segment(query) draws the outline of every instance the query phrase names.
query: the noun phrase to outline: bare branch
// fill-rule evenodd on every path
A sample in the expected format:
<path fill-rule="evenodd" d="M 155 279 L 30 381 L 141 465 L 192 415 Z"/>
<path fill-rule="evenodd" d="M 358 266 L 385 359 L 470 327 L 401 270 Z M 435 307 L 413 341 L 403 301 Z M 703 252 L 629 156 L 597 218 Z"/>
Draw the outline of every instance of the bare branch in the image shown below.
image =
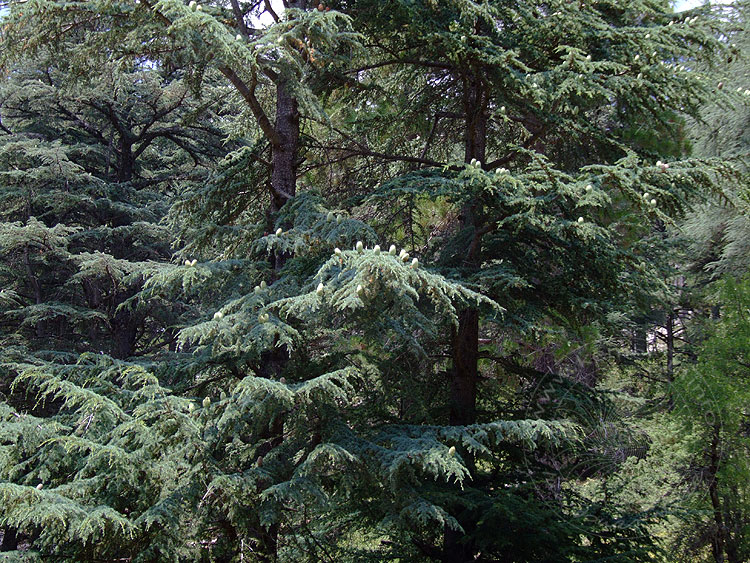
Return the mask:
<path fill-rule="evenodd" d="M 232 10 L 239 29 L 243 36 L 248 37 L 250 36 L 250 31 L 245 23 L 244 14 L 241 9 L 238 0 L 231 0 Z"/>
<path fill-rule="evenodd" d="M 265 10 L 266 12 L 270 14 L 276 23 L 280 21 L 279 17 L 273 9 L 271 5 L 269 0 L 264 0 Z"/>
<path fill-rule="evenodd" d="M 236 74 L 234 70 L 224 65 L 217 67 L 230 81 L 247 102 L 263 133 L 273 146 L 280 146 L 282 141 L 280 136 L 270 121 L 257 98 L 254 91 L 257 84 L 257 78 L 254 72 L 251 84 L 249 86 Z"/>

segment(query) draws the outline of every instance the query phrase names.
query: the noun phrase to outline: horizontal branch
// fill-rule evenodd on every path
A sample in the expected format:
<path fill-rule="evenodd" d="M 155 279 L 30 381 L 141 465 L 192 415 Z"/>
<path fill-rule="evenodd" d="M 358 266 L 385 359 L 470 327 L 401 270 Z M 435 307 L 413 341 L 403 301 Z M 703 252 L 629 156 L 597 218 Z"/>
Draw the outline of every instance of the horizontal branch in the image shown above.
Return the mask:
<path fill-rule="evenodd" d="M 400 64 L 409 64 L 417 66 L 421 66 L 431 68 L 437 68 L 445 70 L 453 70 L 453 65 L 432 61 L 424 61 L 417 59 L 410 59 L 394 59 L 390 60 L 363 66 L 358 68 L 345 71 L 344 74 L 354 74 L 365 71 Z"/>
<path fill-rule="evenodd" d="M 378 158 L 385 161 L 396 162 L 407 162 L 426 165 L 424 166 L 443 167 L 446 163 L 436 161 L 424 158 L 390 154 L 374 151 L 364 148 L 358 148 L 331 146 L 315 146 L 316 149 L 338 151 L 346 153 L 337 159 L 338 162 L 357 157 L 367 157 Z"/>

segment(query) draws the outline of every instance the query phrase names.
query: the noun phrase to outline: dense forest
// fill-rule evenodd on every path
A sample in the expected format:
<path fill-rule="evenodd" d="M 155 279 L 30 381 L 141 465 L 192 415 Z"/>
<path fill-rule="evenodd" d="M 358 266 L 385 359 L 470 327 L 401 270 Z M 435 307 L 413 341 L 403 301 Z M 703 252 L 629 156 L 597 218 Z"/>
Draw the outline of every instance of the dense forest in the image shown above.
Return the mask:
<path fill-rule="evenodd" d="M 0 561 L 427 562 L 748 562 L 750 558 L 750 149 L 750 7 L 744 1 L 678 12 L 665 0 L 120 0 L 0 0 Z"/>

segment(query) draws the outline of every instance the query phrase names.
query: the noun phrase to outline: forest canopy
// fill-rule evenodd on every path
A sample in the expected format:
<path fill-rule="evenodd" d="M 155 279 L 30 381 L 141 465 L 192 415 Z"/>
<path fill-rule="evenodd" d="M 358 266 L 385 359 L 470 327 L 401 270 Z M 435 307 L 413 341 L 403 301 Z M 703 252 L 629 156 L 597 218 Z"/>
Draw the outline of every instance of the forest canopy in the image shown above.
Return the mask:
<path fill-rule="evenodd" d="M 744 0 L 677 12 L 666 0 L 280 0 L 0 0 L 0 552 L 14 561 L 503 562 L 740 562 L 750 560 L 750 200 L 748 158 L 750 121 L 749 8 Z"/>

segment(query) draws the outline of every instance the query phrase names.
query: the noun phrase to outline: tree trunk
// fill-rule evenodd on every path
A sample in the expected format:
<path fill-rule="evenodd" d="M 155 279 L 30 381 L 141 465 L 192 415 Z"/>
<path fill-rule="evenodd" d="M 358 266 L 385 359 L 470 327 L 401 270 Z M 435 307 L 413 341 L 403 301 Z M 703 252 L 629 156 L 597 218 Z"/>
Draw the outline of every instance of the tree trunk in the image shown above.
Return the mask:
<path fill-rule="evenodd" d="M 461 531 L 450 529 L 446 527 L 444 545 L 444 551 L 441 559 L 442 563 L 466 563 L 474 560 L 471 545 L 460 543 L 464 535 Z"/>
<path fill-rule="evenodd" d="M 478 364 L 479 313 L 477 309 L 471 308 L 459 312 L 459 327 L 453 331 L 452 346 L 453 375 L 451 383 L 451 400 L 449 421 L 451 425 L 466 425 L 476 423 L 476 407 Z M 486 147 L 486 126 L 487 118 L 485 109 L 486 101 L 483 85 L 477 75 L 464 79 L 465 142 L 465 161 L 469 162 L 474 159 L 484 162 Z M 472 241 L 462 259 L 464 268 L 472 272 L 479 268 L 480 234 L 481 227 L 475 202 L 468 202 L 461 211 L 461 231 L 470 229 L 472 233 Z"/>
<path fill-rule="evenodd" d="M 270 232 L 273 226 L 274 217 L 283 206 L 296 195 L 296 184 L 299 135 L 299 114 L 297 101 L 292 95 L 285 81 L 281 81 L 277 86 L 276 119 L 275 128 L 279 135 L 281 142 L 272 147 L 271 200 L 268 219 Z M 279 271 L 289 257 L 279 252 L 273 258 L 275 271 Z"/>
<path fill-rule="evenodd" d="M 647 353 L 647 334 L 645 329 L 641 327 L 638 327 L 633 330 L 632 335 L 632 351 L 636 353 Z"/>
<path fill-rule="evenodd" d="M 297 101 L 293 96 L 286 81 L 281 80 L 277 85 L 276 118 L 274 127 L 280 138 L 280 143 L 272 146 L 271 201 L 268 217 L 270 231 L 275 214 L 290 200 L 296 195 L 296 185 L 300 128 L 299 123 L 300 118 Z M 277 522 L 265 529 L 258 539 L 259 556 L 261 561 L 271 563 L 278 560 L 278 544 L 279 526 Z M 285 350 L 277 348 L 263 354 L 261 373 L 266 377 L 278 378 L 289 359 Z M 269 426 L 266 437 L 270 439 L 268 451 L 280 444 L 283 439 L 284 416 L 280 415 Z M 279 252 L 273 256 L 274 271 L 278 272 L 290 256 Z M 304 1 L 300 1 L 296 7 L 304 7 Z"/>
<path fill-rule="evenodd" d="M 479 352 L 478 348 L 479 328 L 479 311 L 475 308 L 467 308 L 458 313 L 459 324 L 452 332 L 452 361 L 453 365 L 450 393 L 449 424 L 462 426 L 476 423 L 476 412 Z M 464 76 L 464 90 L 463 103 L 465 115 L 465 163 L 474 159 L 485 163 L 487 121 L 485 88 L 479 75 Z M 476 202 L 468 202 L 461 211 L 460 231 L 470 230 L 472 234 L 470 244 L 461 258 L 463 269 L 469 272 L 479 270 L 482 222 L 478 215 L 478 208 Z M 473 542 L 462 542 L 464 534 L 446 527 L 444 531 L 444 540 L 442 562 L 447 563 L 462 563 L 473 560 Z M 461 454 L 467 463 L 469 469 L 473 474 L 473 463 L 471 457 L 466 451 Z M 459 520 L 465 531 L 470 523 Z"/>
<path fill-rule="evenodd" d="M 674 311 L 670 310 L 669 314 L 667 315 L 666 332 L 667 358 L 667 377 L 670 382 L 674 382 Z"/>
<path fill-rule="evenodd" d="M 33 270 L 29 253 L 29 247 L 27 244 L 24 248 L 23 258 L 24 265 L 30 286 L 31 286 L 34 297 L 35 304 L 40 305 L 43 301 L 42 289 L 38 279 Z M 46 322 L 40 321 L 35 325 L 35 330 L 37 338 L 43 338 L 45 335 Z"/>
<path fill-rule="evenodd" d="M 472 74 L 464 80 L 464 89 L 465 133 L 465 162 L 470 162 L 473 158 L 484 163 L 486 154 L 487 129 L 486 96 L 484 85 L 480 77 Z"/>
<path fill-rule="evenodd" d="M 709 481 L 708 486 L 716 530 L 711 541 L 712 553 L 716 563 L 725 563 L 726 530 L 721 509 L 721 504 L 718 492 L 718 473 L 720 462 L 719 442 L 720 436 L 720 426 L 717 422 L 713 427 L 713 433 L 709 453 L 709 469 L 708 467 Z"/>
<path fill-rule="evenodd" d="M 451 383 L 450 425 L 468 425 L 476 422 L 476 406 L 479 350 L 478 349 L 479 325 L 479 311 L 475 309 L 465 309 L 459 313 L 459 327 L 453 330 L 452 346 L 453 376 Z"/>
<path fill-rule="evenodd" d="M 288 201 L 294 197 L 296 190 L 297 157 L 299 138 L 299 114 L 297 101 L 292 95 L 286 83 L 282 80 L 277 86 L 276 120 L 275 127 L 281 140 L 279 144 L 272 147 L 271 196 L 272 194 L 271 212 L 277 212 Z"/>
<path fill-rule="evenodd" d="M 125 359 L 134 355 L 139 332 L 147 316 L 145 312 L 141 310 L 122 309 L 118 311 L 117 307 L 137 293 L 138 288 L 134 287 L 117 292 L 115 283 L 113 281 L 112 294 L 112 302 L 107 312 L 111 315 L 109 323 L 111 338 L 111 354 L 118 359 Z"/>
<path fill-rule="evenodd" d="M 125 360 L 133 355 L 137 337 L 138 321 L 134 318 L 134 315 L 118 313 L 113 320 L 112 333 L 112 354 L 114 358 Z"/>
<path fill-rule="evenodd" d="M 124 137 L 120 139 L 119 158 L 117 174 L 117 183 L 128 182 L 133 178 L 135 163 L 132 148 L 132 142 Z"/>
<path fill-rule="evenodd" d="M 262 530 L 257 538 L 258 542 L 258 550 L 260 560 L 265 563 L 275 563 L 278 559 L 279 523 L 275 522 L 263 530 L 258 521 L 258 529 Z M 281 414 L 272 421 L 264 434 L 264 438 L 268 439 L 266 447 L 258 448 L 261 458 L 270 452 L 272 449 L 281 445 L 283 438 L 284 416 Z M 270 482 L 260 482 L 258 492 L 260 494 L 264 488 L 274 484 Z"/>
<path fill-rule="evenodd" d="M 0 552 L 6 552 L 13 551 L 17 550 L 18 544 L 18 539 L 16 529 L 8 526 L 3 527 L 3 532 L 2 543 L 0 543 Z"/>

